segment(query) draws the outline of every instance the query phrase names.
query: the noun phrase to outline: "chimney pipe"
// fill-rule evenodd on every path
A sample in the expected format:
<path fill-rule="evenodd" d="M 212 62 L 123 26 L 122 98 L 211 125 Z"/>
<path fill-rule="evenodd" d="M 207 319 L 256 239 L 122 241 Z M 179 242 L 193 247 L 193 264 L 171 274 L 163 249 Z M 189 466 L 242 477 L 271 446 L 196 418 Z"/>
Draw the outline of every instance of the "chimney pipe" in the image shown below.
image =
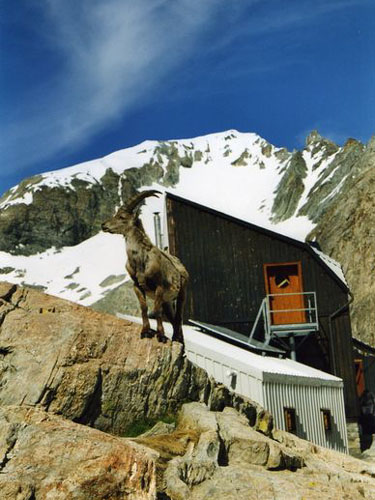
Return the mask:
<path fill-rule="evenodd" d="M 160 212 L 154 212 L 154 223 L 155 239 L 155 243 L 158 248 L 162 248 L 162 238 L 161 229 Z"/>

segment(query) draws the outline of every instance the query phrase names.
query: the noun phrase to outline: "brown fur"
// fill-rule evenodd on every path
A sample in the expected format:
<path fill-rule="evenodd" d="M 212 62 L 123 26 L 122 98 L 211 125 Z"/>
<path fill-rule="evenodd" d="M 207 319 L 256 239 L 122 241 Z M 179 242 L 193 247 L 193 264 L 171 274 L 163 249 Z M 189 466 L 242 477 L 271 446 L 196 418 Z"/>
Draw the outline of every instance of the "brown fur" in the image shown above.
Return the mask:
<path fill-rule="evenodd" d="M 155 196 L 160 193 L 154 190 L 141 192 L 130 199 L 126 204 L 122 206 L 112 218 L 102 224 L 103 231 L 121 234 L 125 237 L 127 254 L 128 258 L 126 268 L 134 283 L 134 289 L 141 307 L 143 324 L 141 335 L 143 337 L 151 336 L 146 299 L 146 295 L 154 300 L 154 315 L 157 321 L 157 331 L 158 339 L 164 342 L 166 338 L 162 322 L 162 311 L 166 315 L 173 327 L 173 339 L 183 343 L 182 327 L 183 311 L 186 294 L 186 289 L 189 277 L 187 271 L 179 259 L 153 245 L 145 231 L 139 216 L 138 206 L 146 197 Z"/>

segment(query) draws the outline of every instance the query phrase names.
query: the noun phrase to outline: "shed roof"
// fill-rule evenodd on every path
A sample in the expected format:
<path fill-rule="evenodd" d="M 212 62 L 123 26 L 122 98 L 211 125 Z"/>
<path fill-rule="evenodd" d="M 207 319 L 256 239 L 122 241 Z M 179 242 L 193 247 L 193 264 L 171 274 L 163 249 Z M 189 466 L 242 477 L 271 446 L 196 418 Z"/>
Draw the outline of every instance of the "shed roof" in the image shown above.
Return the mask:
<path fill-rule="evenodd" d="M 197 203 L 168 192 L 166 192 L 166 199 L 170 199 L 193 207 L 200 210 L 222 218 L 243 226 L 251 230 L 256 231 L 294 246 L 304 250 L 331 276 L 344 291 L 349 292 L 349 290 L 343 273 L 340 264 L 336 261 L 319 250 L 307 243 L 276 232 L 243 220 L 228 214 Z"/>

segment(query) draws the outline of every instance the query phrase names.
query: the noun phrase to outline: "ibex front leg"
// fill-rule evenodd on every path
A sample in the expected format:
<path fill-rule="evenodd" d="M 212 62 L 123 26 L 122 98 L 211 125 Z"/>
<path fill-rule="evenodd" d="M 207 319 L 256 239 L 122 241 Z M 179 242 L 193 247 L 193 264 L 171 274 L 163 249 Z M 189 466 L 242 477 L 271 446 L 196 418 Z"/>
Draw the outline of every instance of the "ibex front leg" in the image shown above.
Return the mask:
<path fill-rule="evenodd" d="M 139 287 L 136 285 L 134 285 L 134 290 L 136 294 L 140 304 L 141 309 L 143 326 L 142 329 L 141 334 L 141 338 L 146 338 L 146 337 L 150 338 L 153 336 L 153 332 L 151 331 L 150 324 L 148 316 L 148 311 L 145 292 Z"/>
<path fill-rule="evenodd" d="M 155 293 L 154 308 L 154 312 L 157 322 L 157 337 L 159 342 L 163 342 L 164 344 L 167 340 L 167 337 L 165 335 L 164 329 L 162 321 L 162 313 L 163 295 L 164 289 L 160 286 L 159 285 L 156 289 Z"/>

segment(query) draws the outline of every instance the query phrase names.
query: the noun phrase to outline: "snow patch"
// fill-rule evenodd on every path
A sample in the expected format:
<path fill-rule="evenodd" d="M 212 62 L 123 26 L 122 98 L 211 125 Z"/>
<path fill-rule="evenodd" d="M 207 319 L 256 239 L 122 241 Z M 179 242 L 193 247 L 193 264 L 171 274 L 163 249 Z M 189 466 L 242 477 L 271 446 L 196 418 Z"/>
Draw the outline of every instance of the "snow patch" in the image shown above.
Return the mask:
<path fill-rule="evenodd" d="M 325 254 L 321 251 L 319 250 L 315 247 L 311 245 L 311 247 L 314 251 L 319 257 L 336 275 L 345 285 L 349 288 L 344 274 L 341 266 L 339 262 Z"/>
<path fill-rule="evenodd" d="M 16 256 L 0 251 L 0 279 L 4 276 L 7 281 L 18 284 L 25 284 L 44 287 L 46 293 L 79 303 L 83 305 L 90 305 L 103 297 L 107 292 L 123 283 L 129 278 L 125 270 L 126 257 L 124 240 L 122 236 L 108 234 L 102 232 L 74 247 L 64 247 L 59 250 L 52 248 L 44 252 L 30 256 Z M 123 280 L 117 280 L 114 284 L 104 287 L 100 284 L 111 275 L 119 276 L 123 275 Z M 15 268 L 12 272 L 2 275 L 1 268 Z"/>
<path fill-rule="evenodd" d="M 33 196 L 32 192 L 27 191 L 22 197 L 20 197 L 12 199 L 12 194 L 9 195 L 7 199 L 3 201 L 0 205 L 0 209 L 6 210 L 9 206 L 14 205 L 21 204 L 30 205 L 33 201 Z"/>

